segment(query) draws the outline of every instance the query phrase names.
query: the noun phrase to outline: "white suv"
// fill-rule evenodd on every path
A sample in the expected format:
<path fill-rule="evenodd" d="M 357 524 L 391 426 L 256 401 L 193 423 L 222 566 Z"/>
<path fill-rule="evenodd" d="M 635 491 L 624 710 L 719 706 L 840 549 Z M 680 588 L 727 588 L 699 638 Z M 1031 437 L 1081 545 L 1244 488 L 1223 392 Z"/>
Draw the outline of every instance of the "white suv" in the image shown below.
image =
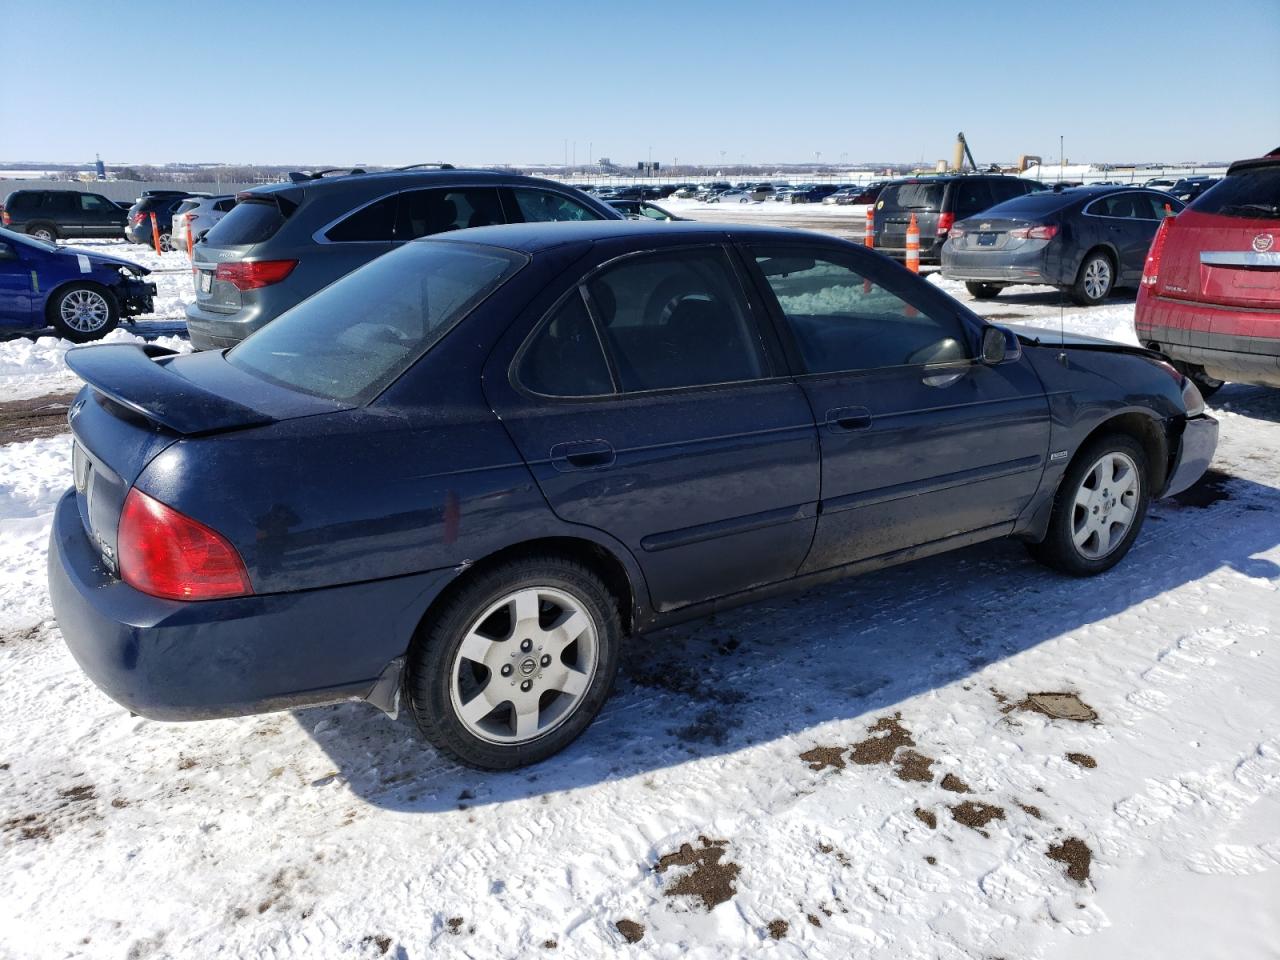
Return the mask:
<path fill-rule="evenodd" d="M 189 228 L 193 229 L 193 240 L 198 240 L 236 204 L 235 195 L 219 195 L 221 196 L 192 197 L 185 201 L 174 211 L 172 224 L 171 243 L 173 248 L 185 253 L 188 241 L 187 233 Z"/>

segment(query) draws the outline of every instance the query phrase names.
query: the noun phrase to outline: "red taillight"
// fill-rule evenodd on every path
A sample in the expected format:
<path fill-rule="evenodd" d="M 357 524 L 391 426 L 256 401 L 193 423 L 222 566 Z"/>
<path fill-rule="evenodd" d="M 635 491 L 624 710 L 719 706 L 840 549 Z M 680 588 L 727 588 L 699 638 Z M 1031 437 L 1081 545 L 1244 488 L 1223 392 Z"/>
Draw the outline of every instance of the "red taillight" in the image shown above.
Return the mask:
<path fill-rule="evenodd" d="M 254 289 L 270 285 L 281 281 L 289 275 L 299 262 L 295 259 L 288 260 L 274 260 L 227 262 L 217 264 L 215 279 L 228 282 L 240 290 Z"/>
<path fill-rule="evenodd" d="M 940 235 L 949 232 L 954 225 L 955 221 L 954 213 L 947 212 L 939 215 L 937 227 L 937 233 Z"/>
<path fill-rule="evenodd" d="M 1041 226 L 1017 228 L 1009 231 L 1009 236 L 1020 239 L 1033 239 L 1048 240 L 1054 238 L 1059 231 L 1059 227 L 1052 225 Z"/>
<path fill-rule="evenodd" d="M 146 218 L 146 215 L 142 213 L 137 213 L 132 215 L 131 222 L 136 225 L 138 224 L 142 224 Z"/>
<path fill-rule="evenodd" d="M 234 547 L 217 532 L 134 488 L 126 496 L 118 528 L 117 544 L 121 579 L 137 590 L 150 595 L 173 600 L 206 600 L 246 596 L 253 592 L 244 564 Z"/>
<path fill-rule="evenodd" d="M 0 220 L 2 220 L 4 226 L 8 227 L 11 223 L 11 215 L 6 211 L 2 212 L 4 213 L 0 213 Z"/>
<path fill-rule="evenodd" d="M 1166 215 L 1162 220 L 1153 240 L 1144 264 L 1141 280 L 1141 285 L 1150 286 L 1157 283 L 1159 265 L 1168 233 L 1175 218 L 1171 215 Z"/>

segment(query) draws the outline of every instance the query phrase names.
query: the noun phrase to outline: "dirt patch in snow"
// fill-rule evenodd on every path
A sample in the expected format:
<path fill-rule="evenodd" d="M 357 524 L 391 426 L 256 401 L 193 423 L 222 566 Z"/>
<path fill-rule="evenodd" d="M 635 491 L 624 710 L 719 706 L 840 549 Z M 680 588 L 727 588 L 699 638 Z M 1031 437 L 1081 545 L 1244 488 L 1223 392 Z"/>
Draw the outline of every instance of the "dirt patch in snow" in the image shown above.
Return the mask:
<path fill-rule="evenodd" d="M 1018 806 L 1026 813 L 1036 819 L 1043 819 L 1042 812 L 1037 806 L 1028 804 L 1018 803 Z"/>
<path fill-rule="evenodd" d="M 0 445 L 55 435 L 68 432 L 67 413 L 76 393 L 49 395 L 28 399 L 0 402 Z"/>
<path fill-rule="evenodd" d="M 1066 758 L 1072 763 L 1086 769 L 1092 769 L 1096 768 L 1097 764 L 1096 760 L 1088 754 L 1071 752 L 1066 754 Z"/>
<path fill-rule="evenodd" d="M 915 743 L 909 731 L 900 723 L 901 713 L 889 717 L 882 717 L 875 724 L 868 728 L 869 737 L 853 745 L 850 758 L 855 763 L 860 765 L 889 764 L 899 747 L 914 747 Z"/>
<path fill-rule="evenodd" d="M 688 868 L 664 893 L 665 897 L 690 896 L 699 899 L 708 911 L 730 899 L 736 892 L 735 881 L 741 871 L 740 865 L 724 859 L 728 842 L 724 840 L 712 840 L 700 835 L 700 849 L 689 843 L 682 844 L 678 850 L 660 857 L 655 869 L 660 875 L 673 868 Z"/>
<path fill-rule="evenodd" d="M 1209 468 L 1198 481 L 1189 488 L 1171 498 L 1182 507 L 1206 508 L 1221 501 L 1230 499 L 1231 495 L 1226 488 L 1228 483 L 1236 478 L 1217 469 Z"/>
<path fill-rule="evenodd" d="M 366 936 L 361 940 L 362 945 L 368 945 L 373 944 L 378 948 L 380 955 L 385 955 L 389 950 L 392 943 L 391 938 L 385 935 L 380 934 Z"/>
<path fill-rule="evenodd" d="M 963 794 L 971 793 L 969 786 L 962 780 L 953 773 L 948 773 L 943 778 L 940 785 L 944 789 L 948 791 Z"/>
<path fill-rule="evenodd" d="M 780 918 L 771 921 L 768 925 L 769 937 L 774 940 L 781 940 L 786 936 L 789 930 L 789 922 Z"/>
<path fill-rule="evenodd" d="M 818 746 L 800 754 L 799 758 L 808 764 L 810 769 L 814 771 L 821 771 L 828 768 L 843 769 L 847 766 L 844 757 L 844 748 L 829 746 Z"/>
<path fill-rule="evenodd" d="M 615 923 L 615 927 L 622 936 L 625 941 L 632 944 L 636 943 L 643 939 L 645 932 L 645 925 L 632 920 L 623 918 Z"/>
<path fill-rule="evenodd" d="M 937 818 L 934 812 L 921 808 L 914 809 L 914 816 L 921 822 L 931 829 L 936 829 L 937 825 Z"/>
<path fill-rule="evenodd" d="M 953 817 L 956 821 L 981 833 L 987 835 L 982 828 L 992 821 L 1005 819 L 1006 814 L 1003 808 L 997 806 L 974 801 L 966 801 L 950 808 Z"/>
<path fill-rule="evenodd" d="M 1083 886 L 1089 880 L 1092 855 L 1091 849 L 1084 841 L 1076 837 L 1069 837 L 1060 843 L 1050 846 L 1047 852 L 1049 858 L 1065 864 L 1067 876 Z"/>
<path fill-rule="evenodd" d="M 933 776 L 931 768 L 935 760 L 910 749 L 899 752 L 895 759 L 896 775 L 903 781 L 928 783 L 932 782 Z"/>
<path fill-rule="evenodd" d="M 847 866 L 851 865 L 851 861 L 847 854 L 843 851 L 826 842 L 820 842 L 817 846 L 818 851 L 824 854 L 834 856 L 842 866 Z"/>

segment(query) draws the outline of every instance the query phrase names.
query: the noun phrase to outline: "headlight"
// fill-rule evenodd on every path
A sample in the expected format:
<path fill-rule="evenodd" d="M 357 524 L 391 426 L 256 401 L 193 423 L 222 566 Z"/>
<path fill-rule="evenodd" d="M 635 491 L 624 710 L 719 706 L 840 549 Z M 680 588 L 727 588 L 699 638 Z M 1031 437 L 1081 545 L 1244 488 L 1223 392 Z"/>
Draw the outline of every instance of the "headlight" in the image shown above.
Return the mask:
<path fill-rule="evenodd" d="M 1203 398 L 1194 382 L 1189 378 L 1184 378 L 1182 389 L 1182 395 L 1187 417 L 1194 417 L 1203 414 L 1205 410 L 1205 406 Z"/>

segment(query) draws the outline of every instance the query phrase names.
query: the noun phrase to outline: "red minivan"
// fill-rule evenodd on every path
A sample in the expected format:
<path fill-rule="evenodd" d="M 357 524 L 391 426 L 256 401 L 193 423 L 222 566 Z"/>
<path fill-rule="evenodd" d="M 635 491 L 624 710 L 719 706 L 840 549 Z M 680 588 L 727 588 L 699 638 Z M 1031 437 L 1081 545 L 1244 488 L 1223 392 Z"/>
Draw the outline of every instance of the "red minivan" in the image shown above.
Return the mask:
<path fill-rule="evenodd" d="M 1279 147 L 1263 158 L 1234 162 L 1226 176 L 1175 217 L 1167 217 L 1153 239 L 1138 292 L 1135 322 L 1139 342 L 1165 353 L 1208 396 L 1226 380 L 1280 387 L 1280 151 Z"/>

